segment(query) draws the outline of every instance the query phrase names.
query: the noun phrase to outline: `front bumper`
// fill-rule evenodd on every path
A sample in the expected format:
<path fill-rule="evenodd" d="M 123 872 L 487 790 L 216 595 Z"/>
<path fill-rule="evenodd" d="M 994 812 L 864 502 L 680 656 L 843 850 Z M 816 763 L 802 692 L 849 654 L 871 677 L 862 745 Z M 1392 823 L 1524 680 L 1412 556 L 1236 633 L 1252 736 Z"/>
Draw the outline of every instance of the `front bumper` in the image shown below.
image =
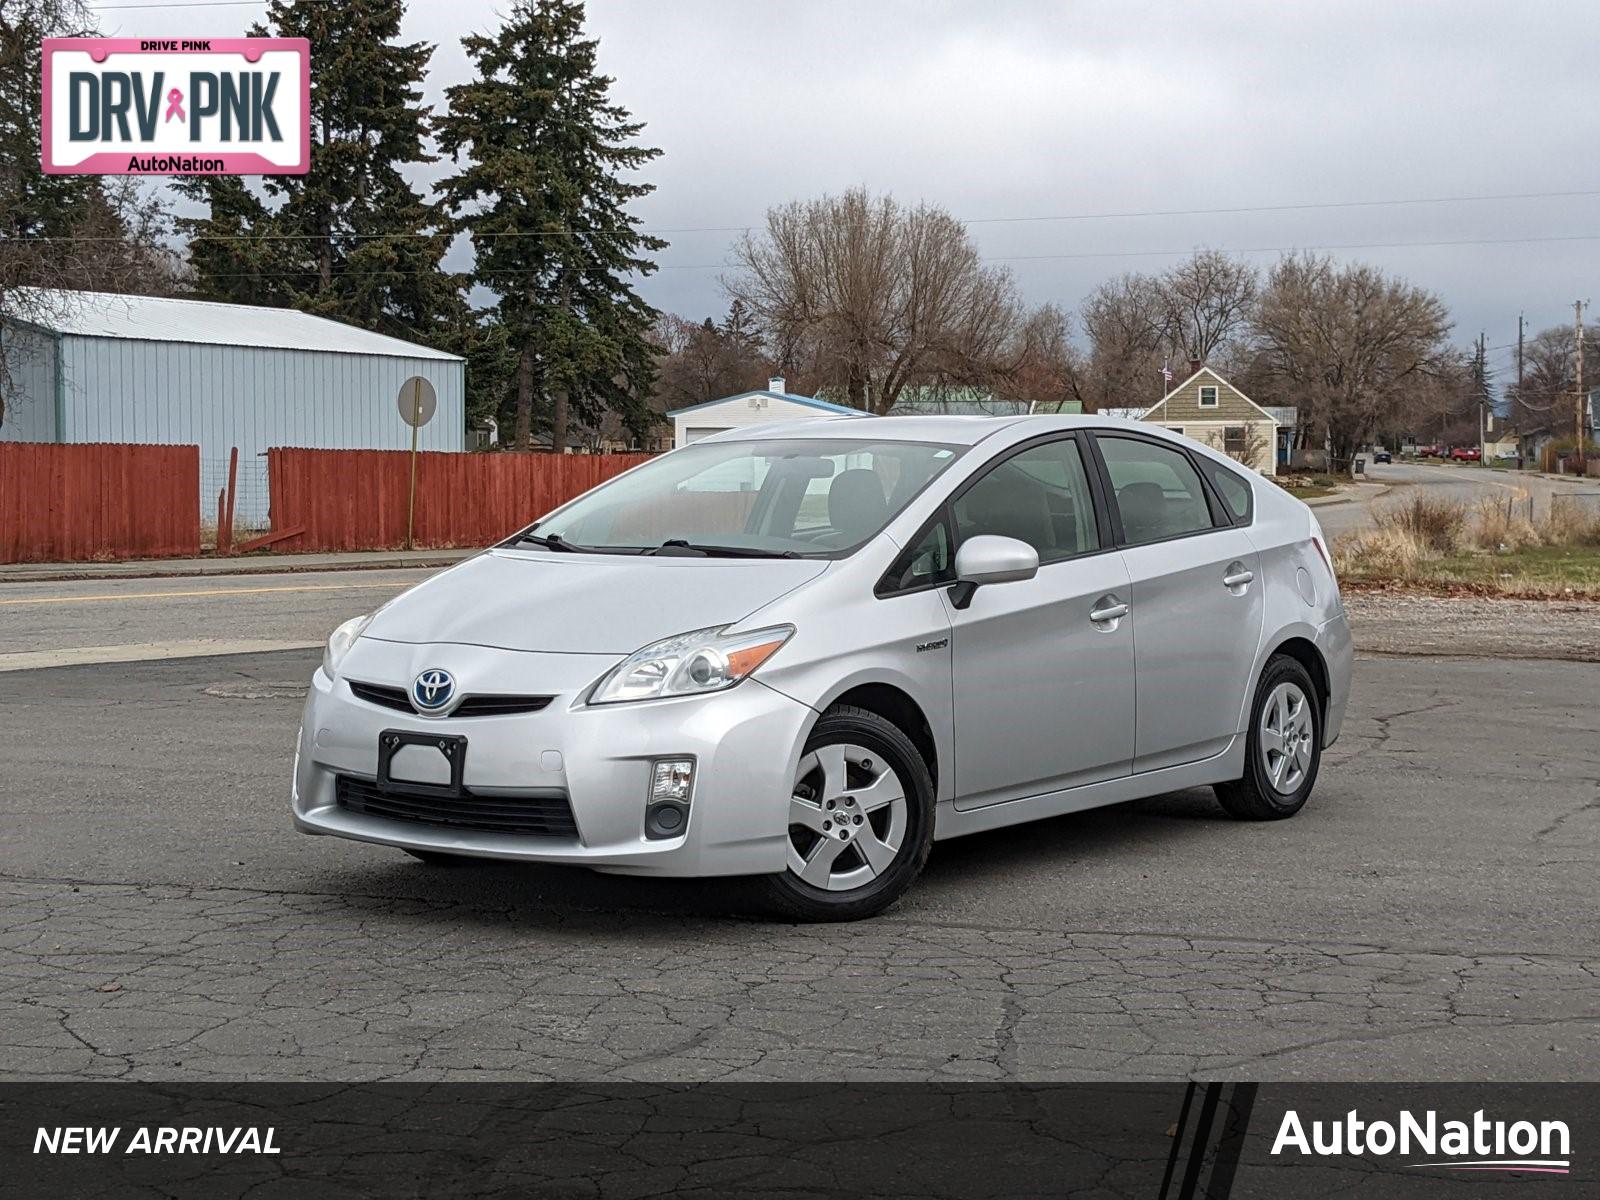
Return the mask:
<path fill-rule="evenodd" d="M 788 804 L 799 752 L 816 712 L 752 679 L 719 694 L 588 708 L 579 699 L 616 658 L 611 656 L 529 653 L 461 645 L 416 645 L 360 639 L 340 666 L 339 679 L 316 671 L 304 711 L 295 762 L 292 803 L 295 826 L 302 831 L 412 849 L 531 862 L 572 864 L 621 873 L 696 876 L 772 873 L 786 868 Z M 467 737 L 463 785 L 489 794 L 565 790 L 577 829 L 576 836 L 537 836 L 467 829 L 378 816 L 341 807 L 336 796 L 339 775 L 370 782 L 377 775 L 379 735 L 397 729 Z M 423 669 L 448 669 L 467 693 L 552 693 L 556 699 L 539 712 L 483 717 L 427 718 L 365 702 L 351 692 L 347 679 L 405 688 Z M 644 818 L 652 762 L 668 758 L 694 758 L 696 766 L 688 819 L 678 837 L 647 839 Z"/>

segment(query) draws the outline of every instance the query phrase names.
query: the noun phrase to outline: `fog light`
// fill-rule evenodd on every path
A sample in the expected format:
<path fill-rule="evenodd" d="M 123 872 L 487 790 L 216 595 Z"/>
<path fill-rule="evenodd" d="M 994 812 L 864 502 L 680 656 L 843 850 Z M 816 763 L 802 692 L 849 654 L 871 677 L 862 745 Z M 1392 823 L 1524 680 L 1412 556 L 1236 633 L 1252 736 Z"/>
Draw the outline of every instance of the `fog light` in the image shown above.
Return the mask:
<path fill-rule="evenodd" d="M 670 802 L 685 805 L 689 803 L 694 771 L 694 759 L 668 759 L 656 761 L 653 766 L 649 803 Z"/>
<path fill-rule="evenodd" d="M 650 789 L 645 816 L 645 829 L 647 838 L 657 840 L 677 837 L 683 834 L 687 823 L 693 783 L 694 759 L 666 759 L 655 761 L 652 765 Z"/>

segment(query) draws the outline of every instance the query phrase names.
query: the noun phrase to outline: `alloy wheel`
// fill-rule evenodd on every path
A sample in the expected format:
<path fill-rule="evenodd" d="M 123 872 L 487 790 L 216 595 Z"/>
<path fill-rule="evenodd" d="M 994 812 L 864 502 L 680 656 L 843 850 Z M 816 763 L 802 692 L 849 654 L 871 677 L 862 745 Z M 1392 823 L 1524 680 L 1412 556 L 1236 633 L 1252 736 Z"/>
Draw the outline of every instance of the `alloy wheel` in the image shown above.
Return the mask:
<path fill-rule="evenodd" d="M 852 742 L 821 747 L 801 757 L 790 802 L 788 871 L 807 884 L 829 891 L 845 891 L 867 885 L 888 870 L 898 856 L 906 835 L 909 809 L 904 783 L 882 755 Z"/>
<path fill-rule="evenodd" d="M 1258 728 L 1258 747 L 1264 773 L 1274 790 L 1283 795 L 1293 794 L 1304 781 L 1311 767 L 1314 742 L 1314 710 L 1306 695 L 1296 683 L 1282 682 L 1273 689 L 1263 707 Z"/>

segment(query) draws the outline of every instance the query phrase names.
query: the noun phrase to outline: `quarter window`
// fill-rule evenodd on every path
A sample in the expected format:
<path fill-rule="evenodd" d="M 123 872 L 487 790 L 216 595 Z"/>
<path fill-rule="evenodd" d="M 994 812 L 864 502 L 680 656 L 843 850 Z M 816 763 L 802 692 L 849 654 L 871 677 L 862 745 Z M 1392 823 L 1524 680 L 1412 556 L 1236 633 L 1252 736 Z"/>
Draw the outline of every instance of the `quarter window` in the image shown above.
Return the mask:
<path fill-rule="evenodd" d="M 1252 510 L 1252 490 L 1250 484 L 1237 473 L 1209 459 L 1201 459 L 1202 469 L 1215 488 L 1230 516 L 1236 524 L 1250 524 Z"/>
<path fill-rule="evenodd" d="M 942 517 L 929 527 L 918 541 L 900 555 L 876 589 L 877 595 L 882 596 L 955 582 L 952 546 L 948 526 Z"/>
<path fill-rule="evenodd" d="M 1036 445 L 996 464 L 953 504 L 958 541 L 982 534 L 1012 537 L 1034 546 L 1043 565 L 1098 549 L 1100 545 L 1087 475 L 1076 440 L 1067 438 Z"/>
<path fill-rule="evenodd" d="M 1126 542 L 1133 546 L 1212 528 L 1213 522 L 1201 480 L 1187 455 L 1177 449 L 1141 439 L 1109 435 L 1097 435 L 1097 442 L 1113 488 Z"/>

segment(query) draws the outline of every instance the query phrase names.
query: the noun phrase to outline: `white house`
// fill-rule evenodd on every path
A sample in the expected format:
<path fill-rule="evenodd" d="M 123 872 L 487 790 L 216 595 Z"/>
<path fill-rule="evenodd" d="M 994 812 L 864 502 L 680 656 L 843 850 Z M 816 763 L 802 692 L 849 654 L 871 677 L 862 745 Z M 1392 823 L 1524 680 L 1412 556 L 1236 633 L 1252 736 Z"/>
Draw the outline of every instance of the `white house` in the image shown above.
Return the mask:
<path fill-rule="evenodd" d="M 671 411 L 666 414 L 674 423 L 674 448 L 729 429 L 753 426 L 774 421 L 827 416 L 864 416 L 860 410 L 810 397 L 786 393 L 783 377 L 772 377 L 767 389 L 746 392 Z"/>

